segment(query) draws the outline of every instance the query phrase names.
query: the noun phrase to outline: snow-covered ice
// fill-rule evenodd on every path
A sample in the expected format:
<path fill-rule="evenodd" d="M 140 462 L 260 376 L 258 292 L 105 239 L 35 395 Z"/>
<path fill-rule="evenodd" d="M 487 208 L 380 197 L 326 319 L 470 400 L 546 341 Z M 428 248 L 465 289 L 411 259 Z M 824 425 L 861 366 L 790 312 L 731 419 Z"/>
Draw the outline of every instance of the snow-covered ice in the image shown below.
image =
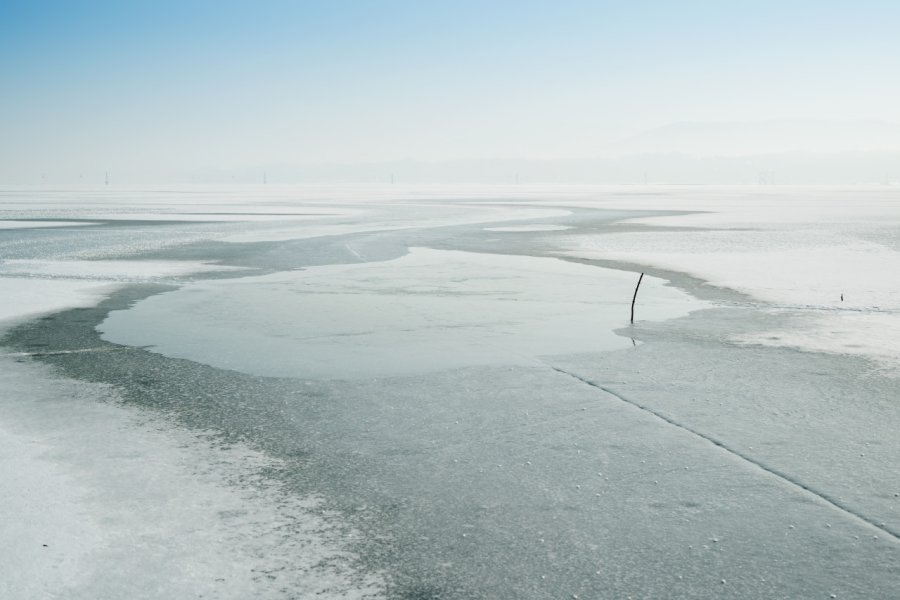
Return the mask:
<path fill-rule="evenodd" d="M 420 228 L 424 226 L 443 227 L 501 221 L 531 219 L 570 215 L 569 211 L 556 208 L 549 209 L 528 207 L 482 207 L 478 210 L 464 211 L 452 206 L 443 207 L 439 204 L 434 206 L 420 205 L 401 205 L 396 213 L 392 211 L 380 214 L 372 210 L 366 212 L 365 217 L 354 219 L 350 222 L 334 224 L 321 224 L 311 227 L 277 227 L 232 234 L 222 239 L 232 243 L 267 241 L 277 241 L 367 232 L 392 231 Z"/>
<path fill-rule="evenodd" d="M 498 232 L 519 233 L 526 232 L 549 231 L 559 231 L 568 229 L 571 227 L 564 225 L 560 225 L 548 224 L 544 225 L 540 224 L 534 225 L 508 226 L 490 227 L 486 227 L 484 231 Z"/>
<path fill-rule="evenodd" d="M 67 227 L 89 225 L 96 225 L 96 223 L 85 222 L 57 221 L 0 220 L 0 229 L 15 229 L 38 228 Z"/>
<path fill-rule="evenodd" d="M 2 598 L 338 597 L 463 598 L 627 597 L 754 598 L 786 597 L 897 598 L 900 480 L 890 467 L 898 461 L 896 383 L 880 367 L 898 363 L 898 294 L 890 273 L 898 267 L 900 204 L 892 188 L 553 187 L 260 186 L 179 189 L 0 189 L 0 219 L 96 222 L 96 226 L 0 229 L 0 327 L 7 335 L 0 362 L 0 502 L 15 518 L 1 521 Z M 627 318 L 638 272 L 646 269 L 632 326 Z"/>
<path fill-rule="evenodd" d="M 692 275 L 714 285 L 739 291 L 775 309 L 790 309 L 802 314 L 793 330 L 764 332 L 740 339 L 747 342 L 867 356 L 896 371 L 900 366 L 900 290 L 891 274 L 900 270 L 900 205 L 891 189 L 867 188 L 843 190 L 813 188 L 748 193 L 740 190 L 697 190 L 696 197 L 682 202 L 667 196 L 639 201 L 642 207 L 687 209 L 705 211 L 688 215 L 632 219 L 631 223 L 655 228 L 597 236 L 572 236 L 562 254 L 643 264 Z"/>
<path fill-rule="evenodd" d="M 0 327 L 15 320 L 74 307 L 83 307 L 95 305 L 110 292 L 110 286 L 91 282 L 68 280 L 55 280 L 15 277 L 3 277 L 0 281 L 3 287 L 2 300 L 0 304 Z"/>
<path fill-rule="evenodd" d="M 66 260 L 51 261 L 45 260 L 13 260 L 0 261 L 0 277 L 34 278 L 81 280 L 98 280 L 126 282 L 157 280 L 213 271 L 241 271 L 239 268 L 185 261 L 140 261 L 108 260 L 100 261 Z"/>
<path fill-rule="evenodd" d="M 343 541 L 353 531 L 325 520 L 317 509 L 318 499 L 292 496 L 260 473 L 279 469 L 278 463 L 239 444 L 222 447 L 178 429 L 152 415 L 118 405 L 115 391 L 106 386 L 58 379 L 47 367 L 0 358 L 0 500 L 4 512 L 0 524 L 0 597 L 10 600 L 59 597 L 83 600 L 110 600 L 122 598 L 265 598 L 304 597 L 362 599 L 382 597 L 383 583 L 377 575 L 358 573 Z"/>

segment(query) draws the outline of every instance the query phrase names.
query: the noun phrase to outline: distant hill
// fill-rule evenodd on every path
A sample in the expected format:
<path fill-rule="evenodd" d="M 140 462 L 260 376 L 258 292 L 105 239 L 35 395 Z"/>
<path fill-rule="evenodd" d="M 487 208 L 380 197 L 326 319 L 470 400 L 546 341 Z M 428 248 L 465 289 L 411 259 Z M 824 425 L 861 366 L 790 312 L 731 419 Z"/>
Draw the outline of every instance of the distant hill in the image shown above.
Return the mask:
<path fill-rule="evenodd" d="M 477 183 L 481 184 L 548 183 L 642 184 L 646 183 L 707 184 L 877 184 L 900 182 L 900 150 L 887 151 L 841 152 L 792 152 L 710 157 L 695 156 L 685 153 L 652 153 L 605 158 L 566 159 L 562 160 L 486 159 L 429 162 L 419 161 L 398 161 L 362 164 L 272 165 L 267 168 L 269 183 L 389 183 L 393 178 L 398 183 Z M 196 173 L 187 181 L 222 182 L 233 176 L 236 181 L 259 182 L 263 167 L 250 172 L 218 172 Z"/>
<path fill-rule="evenodd" d="M 608 146 L 604 155 L 577 159 L 542 160 L 538 159 L 482 158 L 437 161 L 403 160 L 364 163 L 268 164 L 215 168 L 193 168 L 170 173 L 139 171 L 113 173 L 117 183 L 261 183 L 265 172 L 269 183 L 475 183 L 479 184 L 552 183 L 640 184 L 646 183 L 711 184 L 900 184 L 900 124 L 873 120 L 835 121 L 798 119 L 751 122 L 682 122 L 655 128 Z M 5 178 L 0 164 L 0 183 L 69 183 L 82 181 L 77 173 L 52 173 L 45 179 L 38 174 Z"/>
<path fill-rule="evenodd" d="M 777 153 L 811 152 L 824 153 L 900 150 L 900 124 L 885 121 L 865 120 L 796 120 L 772 120 L 753 122 L 680 122 L 648 130 L 611 146 L 608 150 L 609 155 L 677 153 L 700 157 L 730 157 Z"/>

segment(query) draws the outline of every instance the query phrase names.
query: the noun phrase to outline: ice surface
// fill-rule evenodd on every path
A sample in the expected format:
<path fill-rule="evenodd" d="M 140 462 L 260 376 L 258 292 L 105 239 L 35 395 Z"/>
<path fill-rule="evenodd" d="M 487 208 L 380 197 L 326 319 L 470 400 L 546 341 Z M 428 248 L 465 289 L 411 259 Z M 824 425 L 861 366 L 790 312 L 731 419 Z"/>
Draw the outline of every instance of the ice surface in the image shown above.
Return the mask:
<path fill-rule="evenodd" d="M 583 240 L 578 250 L 569 254 L 582 257 L 603 258 L 651 265 L 696 276 L 718 286 L 731 288 L 772 304 L 779 305 L 868 309 L 866 308 L 900 309 L 900 289 L 884 274 L 900 269 L 900 252 L 873 242 L 846 239 L 846 234 L 833 236 L 825 232 L 791 231 L 758 232 L 754 231 L 641 232 L 605 235 L 592 240 Z"/>
<path fill-rule="evenodd" d="M 579 236 L 569 239 L 565 255 L 607 259 L 654 266 L 695 276 L 712 284 L 740 291 L 769 305 L 806 313 L 798 327 L 790 332 L 774 331 L 739 339 L 772 345 L 785 345 L 812 350 L 863 355 L 900 368 L 900 289 L 891 274 L 900 270 L 900 239 L 895 232 L 900 224 L 900 193 L 889 190 L 872 189 L 844 190 L 801 188 L 787 191 L 748 193 L 699 191 L 695 197 L 677 203 L 677 208 L 711 211 L 697 214 L 631 220 L 635 223 L 663 228 L 597 236 Z M 642 207 L 674 207 L 675 197 L 639 200 Z"/>
<path fill-rule="evenodd" d="M 141 598 L 362 596 L 385 588 L 404 598 L 674 597 L 679 598 L 892 598 L 900 596 L 896 570 L 900 530 L 896 382 L 855 356 L 888 360 L 896 350 L 895 255 L 900 249 L 897 191 L 887 188 L 542 187 L 255 187 L 185 189 L 0 190 L 0 218 L 65 220 L 103 214 L 116 222 L 94 227 L 0 230 L 1 310 L 10 317 L 94 303 L 110 281 L 121 294 L 102 328 L 118 342 L 159 345 L 153 352 L 107 344 L 93 329 L 105 312 L 79 311 L 33 322 L 9 338 L 17 356 L 0 358 L 0 498 L 20 519 L 0 520 L 0 564 L 12 565 L 13 577 L 0 578 L 1 597 Z M 681 290 L 705 289 L 685 272 L 747 293 L 743 300 L 723 293 L 720 307 L 689 313 L 708 306 L 646 276 L 638 297 L 636 325 L 626 325 L 631 293 L 641 264 L 672 269 L 668 276 Z M 267 275 L 206 280 L 202 270 L 216 262 L 259 265 Z M 181 286 L 128 306 L 157 280 Z M 558 253 L 603 260 L 612 270 L 559 260 Z M 640 208 L 670 214 L 610 224 Z M 85 352 L 55 355 L 44 350 L 67 343 Z M 209 444 L 218 437 L 244 442 L 229 449 Z M 199 214 L 223 216 L 215 223 L 189 221 Z"/>
<path fill-rule="evenodd" d="M 301 212 L 287 213 L 274 213 L 272 208 L 255 210 L 267 210 L 262 213 L 240 212 L 217 212 L 221 210 L 235 211 L 234 207 L 212 207 L 210 212 L 161 212 L 153 213 L 143 212 L 111 213 L 98 212 L 90 213 L 90 218 L 105 221 L 135 221 L 152 222 L 156 221 L 189 223 L 194 222 L 235 222 L 246 223 L 259 222 L 310 221 L 345 214 L 352 214 L 353 211 L 327 213 L 323 211 L 321 214 L 305 214 Z"/>
<path fill-rule="evenodd" d="M 567 216 L 572 213 L 566 210 L 534 208 L 525 208 L 469 207 L 465 210 L 455 207 L 419 206 L 419 210 L 402 210 L 398 211 L 402 217 L 398 219 L 392 215 L 387 219 L 376 214 L 369 214 L 366 218 L 347 223 L 306 227 L 283 227 L 267 229 L 260 229 L 250 232 L 236 233 L 223 238 L 225 241 L 239 243 L 296 239 L 365 232 L 384 231 L 392 231 L 425 227 L 442 227 L 490 222 Z M 410 212 L 415 218 L 409 217 Z"/>
<path fill-rule="evenodd" d="M 87 261 L 5 260 L 0 262 L 0 284 L 2 291 L 0 298 L 0 332 L 11 323 L 22 319 L 69 308 L 93 306 L 120 286 L 131 282 L 166 281 L 173 277 L 211 271 L 241 270 L 233 267 L 224 267 L 188 261 Z"/>
<path fill-rule="evenodd" d="M 812 311 L 793 321 L 791 329 L 775 329 L 738 336 L 731 338 L 740 343 L 779 347 L 783 346 L 842 355 L 857 355 L 873 360 L 884 373 L 900 377 L 900 349 L 898 343 L 900 332 L 900 311 L 893 310 L 888 312 L 860 311 Z"/>
<path fill-rule="evenodd" d="M 548 231 L 558 231 L 570 229 L 570 226 L 549 224 L 537 224 L 533 225 L 512 226 L 490 227 L 485 228 L 485 231 L 500 232 L 525 232 Z"/>
<path fill-rule="evenodd" d="M 0 500 L 4 510 L 0 525 L 0 597 L 11 600 L 57 597 L 82 600 L 116 600 L 122 598 L 267 598 L 302 597 L 362 599 L 380 597 L 383 584 L 377 576 L 357 573 L 343 540 L 354 532 L 317 515 L 318 499 L 290 496 L 260 473 L 279 469 L 278 463 L 239 444 L 220 448 L 153 416 L 115 405 L 116 394 L 106 386 L 59 380 L 45 367 L 0 358 Z"/>
<path fill-rule="evenodd" d="M 73 226 L 96 225 L 96 223 L 85 222 L 57 221 L 38 221 L 16 220 L 0 220 L 0 230 L 9 229 L 36 228 L 68 227 Z"/>
<path fill-rule="evenodd" d="M 544 258 L 452 252 L 417 248 L 402 258 L 386 262 L 314 267 L 307 270 L 234 280 L 200 282 L 143 301 L 128 311 L 114 311 L 100 327 L 104 339 L 121 344 L 152 347 L 157 352 L 260 375 L 323 378 L 362 378 L 406 374 L 484 364 L 537 364 L 540 356 L 631 347 L 633 341 L 612 331 L 627 324 L 636 275 Z M 707 306 L 655 278 L 644 277 L 637 312 L 638 319 L 674 318 Z"/>
<path fill-rule="evenodd" d="M 83 279 L 96 279 L 110 281 L 136 281 L 155 280 L 213 271 L 241 271 L 239 268 L 185 261 L 132 261 L 114 260 L 94 261 L 72 260 L 57 261 L 35 260 L 14 260 L 0 261 L 0 277 L 33 277 Z"/>
<path fill-rule="evenodd" d="M 80 281 L 58 280 L 49 280 L 15 277 L 0 277 L 0 283 L 3 287 L 0 297 L 0 334 L 10 321 L 74 307 L 83 307 L 95 305 L 110 292 L 112 286 Z"/>

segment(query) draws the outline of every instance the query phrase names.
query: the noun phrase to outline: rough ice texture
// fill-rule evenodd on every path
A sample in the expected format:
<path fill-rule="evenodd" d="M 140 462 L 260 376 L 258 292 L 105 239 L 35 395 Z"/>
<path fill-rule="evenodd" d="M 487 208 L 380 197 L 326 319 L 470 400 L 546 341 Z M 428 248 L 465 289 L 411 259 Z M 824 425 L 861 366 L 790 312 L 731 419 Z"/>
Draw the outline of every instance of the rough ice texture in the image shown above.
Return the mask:
<path fill-rule="evenodd" d="M 372 598 L 381 596 L 382 583 L 375 574 L 360 575 L 342 539 L 355 532 L 319 515 L 317 498 L 296 498 L 259 473 L 279 468 L 278 463 L 237 444 L 222 448 L 146 414 L 116 405 L 115 391 L 104 386 L 57 379 L 47 367 L 21 362 L 21 355 L 0 357 L 0 504 L 6 517 L 0 520 L 0 599 L 60 597 L 76 599 L 161 598 L 284 598 L 286 588 L 300 597 L 343 598 Z M 68 308 L 93 306 L 125 282 L 151 280 L 222 268 L 185 261 L 55 261 L 17 260 L 0 262 L 0 333 L 23 319 Z"/>
<path fill-rule="evenodd" d="M 175 428 L 159 418 L 117 405 L 115 391 L 102 385 L 55 379 L 47 367 L 0 358 L 0 500 L 5 518 L 0 519 L 0 598 L 18 599 L 54 597 L 89 600 L 115 600 L 123 598 L 284 598 L 286 593 L 295 598 L 373 598 L 381 596 L 382 583 L 377 575 L 358 573 L 345 539 L 353 540 L 354 530 L 337 525 L 317 512 L 318 500 L 290 495 L 261 473 L 279 468 L 279 463 L 238 444 L 222 447 Z"/>

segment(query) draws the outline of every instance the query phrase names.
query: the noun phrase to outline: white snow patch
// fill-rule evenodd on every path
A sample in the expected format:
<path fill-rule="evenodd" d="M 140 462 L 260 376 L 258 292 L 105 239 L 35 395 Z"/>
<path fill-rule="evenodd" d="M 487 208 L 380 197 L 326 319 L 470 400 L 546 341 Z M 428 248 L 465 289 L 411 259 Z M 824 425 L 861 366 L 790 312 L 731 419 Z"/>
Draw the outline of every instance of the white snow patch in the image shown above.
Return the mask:
<path fill-rule="evenodd" d="M 176 277 L 199 273 L 217 271 L 239 271 L 243 268 L 188 261 L 105 260 L 101 261 L 83 260 L 24 260 L 0 260 L 0 277 L 35 277 L 52 278 L 95 279 L 111 281 L 143 281 L 169 277 Z"/>
<path fill-rule="evenodd" d="M 221 207 L 223 211 L 230 210 L 234 212 L 219 212 L 215 209 L 208 212 L 187 213 L 174 211 L 154 213 L 144 212 L 112 213 L 89 213 L 88 218 L 106 221 L 176 221 L 188 223 L 193 222 L 257 222 L 297 221 L 316 220 L 346 214 L 353 214 L 353 211 L 341 212 L 335 211 L 328 213 L 308 214 L 300 210 L 290 213 L 275 213 L 275 209 L 270 208 L 261 213 L 254 213 L 247 209 L 237 211 L 232 207 Z"/>
<path fill-rule="evenodd" d="M 25 318 L 74 308 L 94 306 L 125 283 L 163 280 L 168 277 L 183 276 L 199 272 L 241 269 L 187 261 L 85 261 L 7 260 L 0 262 L 0 284 L 4 290 L 0 297 L 0 325 L 7 327 Z"/>
<path fill-rule="evenodd" d="M 0 295 L 0 333 L 4 326 L 24 318 L 72 308 L 93 306 L 114 290 L 116 286 L 109 284 L 88 283 L 83 281 L 36 279 L 27 278 L 0 277 L 0 283 L 3 287 L 3 291 Z"/>
<path fill-rule="evenodd" d="M 895 233 L 900 225 L 900 204 L 895 191 L 878 189 L 793 188 L 768 190 L 713 188 L 699 188 L 630 199 L 627 205 L 634 208 L 709 211 L 700 214 L 632 219 L 634 223 L 670 227 L 674 229 L 571 237 L 564 244 L 564 255 L 644 264 L 685 273 L 719 286 L 739 291 L 772 307 L 791 309 L 798 315 L 808 312 L 795 331 L 767 332 L 743 341 L 790 346 L 809 350 L 857 354 L 900 367 L 900 288 L 891 274 L 900 271 L 900 244 Z M 624 207 L 626 203 L 607 198 L 594 204 L 605 208 Z M 679 230 L 675 226 L 709 228 L 702 230 Z"/>
<path fill-rule="evenodd" d="M 361 219 L 351 223 L 317 224 L 308 225 L 301 223 L 288 227 L 261 229 L 228 235 L 222 238 L 223 241 L 240 243 L 270 241 L 280 241 L 376 231 L 393 231 L 407 229 L 469 225 L 502 221 L 561 217 L 570 215 L 572 211 L 557 209 L 506 207 L 487 207 L 430 205 L 413 218 L 397 218 L 395 213 L 379 214 L 373 211 L 366 219 Z"/>
<path fill-rule="evenodd" d="M 650 265 L 684 273 L 703 279 L 714 285 L 740 291 L 765 302 L 779 305 L 848 308 L 900 308 L 900 289 L 892 279 L 884 274 L 900 271 L 900 254 L 877 244 L 860 241 L 835 245 L 795 245 L 761 244 L 755 248 L 741 247 L 740 240 L 729 240 L 720 232 L 691 232 L 680 239 L 665 239 L 669 234 L 650 234 L 634 233 L 599 236 L 592 241 L 593 249 L 586 243 L 576 250 L 564 254 L 585 258 L 599 258 Z M 689 240 L 691 244 L 681 244 L 682 240 Z"/>
<path fill-rule="evenodd" d="M 83 222 L 59 221 L 39 221 L 17 220 L 0 220 L 0 229 L 23 229 L 46 228 L 69 227 L 74 226 L 97 225 L 97 223 Z"/>
<path fill-rule="evenodd" d="M 887 375 L 900 375 L 900 316 L 897 312 L 881 313 L 862 311 L 838 311 L 817 311 L 805 316 L 793 329 L 768 331 L 752 335 L 738 336 L 731 339 L 740 343 L 781 347 L 791 347 L 806 350 L 862 356 L 874 360 Z"/>
<path fill-rule="evenodd" d="M 484 228 L 485 231 L 498 232 L 531 232 L 554 231 L 558 231 L 570 229 L 570 226 L 550 224 L 537 224 L 533 225 L 510 226 L 490 227 Z"/>

